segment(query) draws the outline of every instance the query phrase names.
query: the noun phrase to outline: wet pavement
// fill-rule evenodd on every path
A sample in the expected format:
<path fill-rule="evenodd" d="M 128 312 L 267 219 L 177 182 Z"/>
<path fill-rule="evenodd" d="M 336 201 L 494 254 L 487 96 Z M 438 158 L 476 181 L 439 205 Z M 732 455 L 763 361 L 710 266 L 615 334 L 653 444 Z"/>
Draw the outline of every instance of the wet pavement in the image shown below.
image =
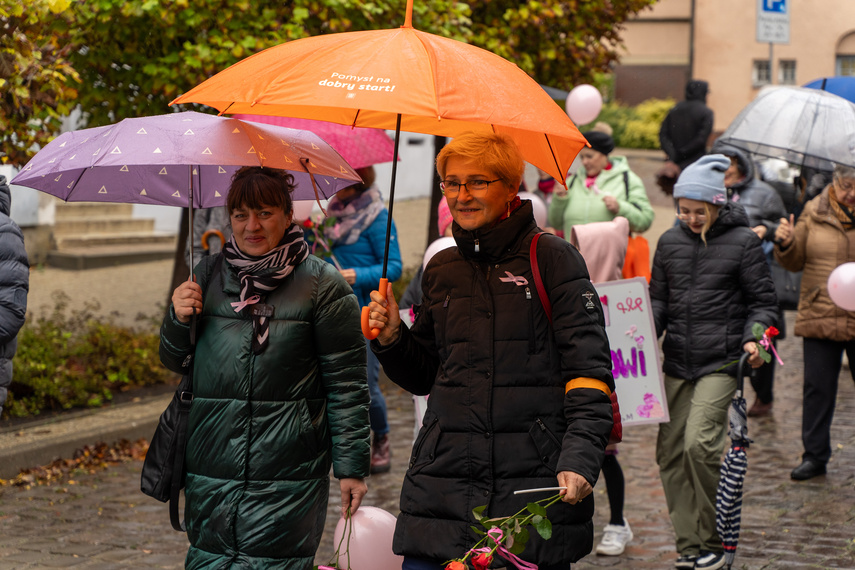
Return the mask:
<path fill-rule="evenodd" d="M 855 386 L 844 368 L 832 432 L 834 451 L 827 475 L 800 484 L 789 480 L 789 472 L 800 460 L 801 382 L 801 340 L 790 337 L 780 342 L 779 349 L 786 366 L 778 369 L 775 406 L 770 417 L 749 420 L 749 435 L 755 440 L 749 451 L 749 465 L 743 509 L 743 523 L 735 568 L 749 569 L 855 568 Z M 0 569 L 69 567 L 92 568 L 181 568 L 187 547 L 186 536 L 170 529 L 166 506 L 139 493 L 140 461 L 132 461 L 92 473 L 76 473 L 62 483 L 25 489 L 10 487 L 0 488 Z M 672 568 L 675 557 L 673 535 L 654 458 L 656 426 L 626 428 L 619 456 L 627 480 L 625 514 L 636 536 L 622 557 L 587 556 L 573 568 Z M 392 429 L 393 459 L 391 472 L 370 477 L 366 503 L 397 514 L 398 497 L 413 436 L 413 411 L 410 396 L 390 383 L 384 383 Z M 325 564 L 334 550 L 332 536 L 339 513 L 337 481 L 333 480 L 325 535 L 316 562 Z M 595 489 L 597 504 L 595 520 L 597 542 L 608 517 L 608 504 L 602 482 Z M 753 400 L 751 389 L 747 388 L 749 405 Z"/>

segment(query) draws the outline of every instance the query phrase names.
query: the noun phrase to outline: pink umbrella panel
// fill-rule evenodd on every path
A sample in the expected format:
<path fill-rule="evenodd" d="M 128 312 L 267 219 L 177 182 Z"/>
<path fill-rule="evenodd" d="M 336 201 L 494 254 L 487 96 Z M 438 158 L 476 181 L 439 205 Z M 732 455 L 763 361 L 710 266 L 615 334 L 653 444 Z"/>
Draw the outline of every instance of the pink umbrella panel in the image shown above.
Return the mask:
<path fill-rule="evenodd" d="M 309 131 L 316 134 L 329 144 L 356 170 L 377 164 L 393 161 L 394 141 L 384 130 L 375 128 L 355 127 L 325 121 L 276 116 L 241 114 L 236 114 L 232 117 L 245 121 L 254 122 Z"/>

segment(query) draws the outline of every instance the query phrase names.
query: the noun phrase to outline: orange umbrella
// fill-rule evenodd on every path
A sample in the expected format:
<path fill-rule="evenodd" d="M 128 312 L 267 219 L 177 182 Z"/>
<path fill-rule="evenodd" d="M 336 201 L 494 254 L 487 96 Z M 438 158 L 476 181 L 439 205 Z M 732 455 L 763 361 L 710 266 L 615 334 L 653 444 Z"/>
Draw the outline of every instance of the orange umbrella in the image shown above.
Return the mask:
<path fill-rule="evenodd" d="M 533 79 L 512 63 L 491 52 L 458 41 L 415 30 L 412 26 L 412 0 L 408 0 L 405 24 L 401 28 L 332 34 L 310 37 L 275 46 L 236 63 L 174 100 L 171 104 L 202 103 L 226 113 L 272 115 L 329 121 L 360 127 L 396 129 L 389 221 L 391 225 L 399 130 L 452 137 L 468 131 L 502 132 L 514 139 L 525 159 L 561 182 L 585 140 L 567 115 Z M 382 280 L 380 291 L 386 291 Z"/>

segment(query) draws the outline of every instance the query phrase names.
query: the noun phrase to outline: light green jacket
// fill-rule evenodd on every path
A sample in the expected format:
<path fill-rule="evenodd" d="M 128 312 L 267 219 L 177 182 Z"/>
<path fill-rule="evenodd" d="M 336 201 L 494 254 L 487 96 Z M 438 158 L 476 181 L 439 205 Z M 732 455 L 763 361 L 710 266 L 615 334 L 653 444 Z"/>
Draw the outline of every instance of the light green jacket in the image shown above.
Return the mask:
<path fill-rule="evenodd" d="M 643 232 L 649 228 L 654 218 L 654 213 L 641 178 L 630 170 L 626 157 L 610 155 L 609 160 L 613 168 L 602 170 L 596 179 L 595 187 L 599 189 L 599 193 L 585 186 L 586 171 L 583 167 L 568 180 L 568 193 L 564 197 L 554 196 L 548 209 L 548 224 L 557 230 L 563 230 L 565 238 L 569 238 L 572 225 L 608 221 L 617 216 L 625 217 L 629 222 L 631 232 Z M 617 214 L 610 213 L 603 201 L 604 194 L 614 196 L 619 204 L 619 210 Z"/>

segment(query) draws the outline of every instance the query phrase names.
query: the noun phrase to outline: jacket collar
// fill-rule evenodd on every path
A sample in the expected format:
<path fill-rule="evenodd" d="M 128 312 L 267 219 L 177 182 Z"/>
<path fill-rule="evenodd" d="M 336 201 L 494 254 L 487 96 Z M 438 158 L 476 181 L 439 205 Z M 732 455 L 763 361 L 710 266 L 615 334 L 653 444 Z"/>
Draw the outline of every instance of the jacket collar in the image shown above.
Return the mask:
<path fill-rule="evenodd" d="M 470 231 L 462 229 L 455 221 L 452 232 L 460 254 L 466 259 L 475 261 L 494 262 L 505 258 L 511 253 L 519 249 L 523 237 L 528 233 L 536 229 L 531 201 L 523 200 L 521 206 L 511 214 L 508 218 L 489 228 L 483 228 Z"/>

